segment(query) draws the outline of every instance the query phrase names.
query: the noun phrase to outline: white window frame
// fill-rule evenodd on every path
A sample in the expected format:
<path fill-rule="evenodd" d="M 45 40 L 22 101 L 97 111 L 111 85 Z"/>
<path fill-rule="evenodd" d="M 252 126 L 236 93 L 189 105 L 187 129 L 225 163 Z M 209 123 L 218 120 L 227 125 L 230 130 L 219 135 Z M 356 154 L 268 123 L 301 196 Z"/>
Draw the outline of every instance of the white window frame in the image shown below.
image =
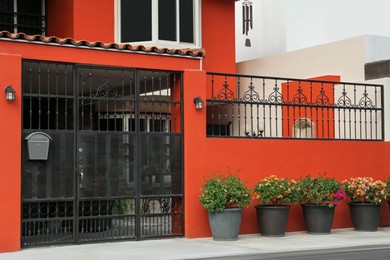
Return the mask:
<path fill-rule="evenodd" d="M 149 46 L 154 46 L 166 48 L 201 48 L 201 0 L 194 0 L 194 43 L 190 43 L 180 42 L 180 39 L 179 8 L 177 8 L 176 15 L 176 29 L 177 41 L 158 40 L 158 5 L 160 0 L 152 0 L 152 41 L 128 42 L 131 44 Z M 121 41 L 121 0 L 115 0 L 115 41 L 119 43 L 128 43 Z M 179 0 L 176 0 L 176 6 L 179 7 Z"/>

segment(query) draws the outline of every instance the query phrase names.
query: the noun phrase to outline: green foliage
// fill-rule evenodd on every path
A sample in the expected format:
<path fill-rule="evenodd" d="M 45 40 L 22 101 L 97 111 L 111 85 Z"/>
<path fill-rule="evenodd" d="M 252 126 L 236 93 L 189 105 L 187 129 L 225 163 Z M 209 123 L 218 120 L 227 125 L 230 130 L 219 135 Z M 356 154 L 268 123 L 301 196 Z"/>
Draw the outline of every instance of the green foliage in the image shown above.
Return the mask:
<path fill-rule="evenodd" d="M 386 194 L 385 194 L 387 199 L 390 199 L 390 179 L 389 177 L 386 181 Z"/>
<path fill-rule="evenodd" d="M 313 178 L 309 176 L 302 178 L 298 181 L 298 188 L 300 195 L 300 203 L 303 204 L 323 205 L 327 205 L 332 208 L 345 198 L 345 194 L 341 189 L 341 185 L 338 181 L 333 178 L 329 178 L 324 175 L 326 174 L 321 174 L 317 177 Z"/>
<path fill-rule="evenodd" d="M 277 178 L 275 175 L 272 175 L 263 179 L 256 184 L 253 189 L 256 199 L 259 199 L 261 204 L 281 205 L 285 203 L 297 203 L 299 199 L 299 195 L 296 183 L 296 181 L 292 179 Z"/>
<path fill-rule="evenodd" d="M 249 205 L 251 200 L 250 196 L 250 192 L 243 181 L 238 177 L 238 171 L 233 174 L 229 168 L 228 172 L 225 176 L 219 172 L 217 173 L 212 173 L 208 179 L 204 178 L 204 182 L 200 190 L 201 194 L 200 197 L 200 201 L 203 206 L 207 211 L 212 212 L 216 211 L 221 212 L 226 208 L 239 207 L 243 208 Z"/>
<path fill-rule="evenodd" d="M 380 180 L 375 180 L 371 177 L 355 177 L 348 180 L 343 180 L 342 185 L 343 189 L 348 197 L 350 197 L 351 201 L 354 202 L 370 203 L 377 204 L 381 203 L 382 199 L 386 197 L 386 191 L 387 187 L 386 183 Z"/>
<path fill-rule="evenodd" d="M 113 210 L 115 214 L 129 214 L 133 212 L 134 212 L 134 201 L 131 199 L 118 199 L 120 200 L 115 200 Z"/>

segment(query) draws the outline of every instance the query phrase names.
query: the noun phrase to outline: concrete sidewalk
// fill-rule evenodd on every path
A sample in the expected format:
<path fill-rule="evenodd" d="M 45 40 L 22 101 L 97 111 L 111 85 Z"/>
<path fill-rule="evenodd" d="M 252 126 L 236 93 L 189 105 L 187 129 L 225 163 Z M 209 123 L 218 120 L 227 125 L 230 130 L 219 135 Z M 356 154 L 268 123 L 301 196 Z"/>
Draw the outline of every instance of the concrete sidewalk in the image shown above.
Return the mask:
<path fill-rule="evenodd" d="M 25 249 L 21 251 L 10 253 L 0 253 L 0 259 L 5 260 L 18 260 L 22 259 L 37 260 L 69 259 L 74 260 L 87 260 L 92 259 L 96 260 L 119 259 L 143 259 L 141 260 L 156 259 L 160 260 L 169 259 L 182 259 L 227 258 L 231 259 L 251 257 L 262 258 L 272 257 L 273 254 L 279 254 L 287 252 L 291 252 L 313 250 L 347 250 L 350 248 L 390 248 L 390 227 L 380 227 L 377 232 L 358 232 L 351 229 L 342 229 L 332 230 L 332 233 L 327 235 L 312 235 L 305 232 L 287 232 L 285 237 L 263 237 L 258 234 L 250 235 L 241 235 L 237 241 L 215 241 L 211 238 L 189 239 L 183 238 L 156 240 L 139 241 L 63 246 L 57 246 Z"/>

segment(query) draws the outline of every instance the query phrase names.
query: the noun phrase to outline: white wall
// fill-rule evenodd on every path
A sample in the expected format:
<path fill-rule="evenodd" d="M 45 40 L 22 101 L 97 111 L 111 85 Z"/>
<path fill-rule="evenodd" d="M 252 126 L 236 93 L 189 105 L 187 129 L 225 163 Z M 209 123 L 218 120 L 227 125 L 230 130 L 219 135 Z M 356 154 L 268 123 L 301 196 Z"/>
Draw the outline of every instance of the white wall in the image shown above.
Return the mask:
<path fill-rule="evenodd" d="M 366 38 L 366 62 L 370 62 L 382 60 L 386 60 L 390 59 L 390 37 L 377 36 L 367 35 Z"/>
<path fill-rule="evenodd" d="M 245 47 L 245 41 L 246 37 L 242 32 L 242 1 L 236 1 L 236 54 L 237 62 L 278 53 L 282 51 L 286 50 L 286 42 L 287 33 L 285 29 L 286 24 L 283 1 L 277 0 L 252 0 L 253 6 L 254 25 L 252 30 L 250 30 L 248 36 L 251 41 L 252 47 Z"/>
<path fill-rule="evenodd" d="M 252 47 L 244 47 L 245 38 L 242 34 L 241 23 L 242 18 L 241 9 L 242 1 L 236 2 L 236 8 L 237 62 L 299 49 L 361 35 L 368 34 L 390 36 L 390 15 L 388 14 L 390 9 L 390 1 L 386 0 L 291 0 L 252 0 L 254 8 L 254 29 L 249 32 L 249 36 L 252 42 Z"/>
<path fill-rule="evenodd" d="M 342 75 L 342 81 L 360 81 L 364 80 L 365 46 L 365 37 L 361 36 L 346 40 L 294 51 L 242 62 L 237 64 L 237 73 L 241 74 L 252 75 L 280 77 L 305 78 L 309 78 L 327 75 Z"/>

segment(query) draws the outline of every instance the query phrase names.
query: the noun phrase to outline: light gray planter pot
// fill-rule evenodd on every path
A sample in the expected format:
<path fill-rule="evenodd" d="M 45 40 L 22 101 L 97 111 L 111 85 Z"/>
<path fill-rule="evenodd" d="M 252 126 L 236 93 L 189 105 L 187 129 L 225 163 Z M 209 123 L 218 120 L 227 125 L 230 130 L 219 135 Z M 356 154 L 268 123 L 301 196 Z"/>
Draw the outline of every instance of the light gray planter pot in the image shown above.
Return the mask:
<path fill-rule="evenodd" d="M 209 213 L 209 222 L 212 234 L 214 240 L 220 240 L 224 241 L 229 240 L 237 240 L 240 228 L 242 212 L 244 210 L 241 208 L 228 208 L 230 209 L 225 209 L 221 212 L 214 211 L 213 213 Z"/>

